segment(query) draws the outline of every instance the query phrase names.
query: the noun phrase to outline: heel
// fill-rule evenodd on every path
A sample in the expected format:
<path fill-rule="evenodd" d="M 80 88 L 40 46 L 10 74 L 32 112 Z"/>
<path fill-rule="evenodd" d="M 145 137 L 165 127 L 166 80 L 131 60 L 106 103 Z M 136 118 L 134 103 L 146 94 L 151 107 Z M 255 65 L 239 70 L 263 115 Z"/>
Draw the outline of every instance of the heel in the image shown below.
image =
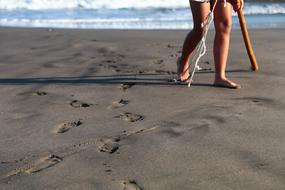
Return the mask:
<path fill-rule="evenodd" d="M 177 72 L 177 78 L 180 78 L 180 75 L 182 71 L 180 70 L 182 70 L 181 65 L 181 57 L 178 57 L 177 62 L 176 60 Z"/>

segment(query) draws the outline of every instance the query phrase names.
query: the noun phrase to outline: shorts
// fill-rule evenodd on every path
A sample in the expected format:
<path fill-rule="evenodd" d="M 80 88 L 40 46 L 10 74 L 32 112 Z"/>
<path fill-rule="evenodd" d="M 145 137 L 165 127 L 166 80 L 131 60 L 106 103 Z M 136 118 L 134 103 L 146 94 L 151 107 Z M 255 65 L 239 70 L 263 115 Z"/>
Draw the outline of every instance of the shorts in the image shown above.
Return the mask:
<path fill-rule="evenodd" d="M 198 2 L 205 3 L 206 2 L 210 2 L 212 0 L 191 0 L 189 1 Z M 225 5 L 226 3 L 226 1 L 228 0 L 224 0 Z"/>
<path fill-rule="evenodd" d="M 190 1 L 199 2 L 209 2 L 211 0 L 192 0 Z"/>

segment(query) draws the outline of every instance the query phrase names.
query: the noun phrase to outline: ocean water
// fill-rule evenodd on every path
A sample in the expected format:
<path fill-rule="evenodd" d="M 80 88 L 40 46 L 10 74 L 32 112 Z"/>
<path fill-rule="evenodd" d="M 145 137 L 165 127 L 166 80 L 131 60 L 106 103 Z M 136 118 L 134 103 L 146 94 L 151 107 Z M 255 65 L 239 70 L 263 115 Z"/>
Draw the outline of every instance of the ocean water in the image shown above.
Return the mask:
<path fill-rule="evenodd" d="M 141 1 L 135 0 L 0 0 L 0 27 L 34 27 L 57 28 L 77 28 L 100 29 L 187 29 L 192 28 L 193 22 L 188 0 L 145 0 Z M 285 2 L 255 2 L 245 1 L 244 11 L 249 28 L 285 28 Z M 236 14 L 233 14 L 234 28 L 238 27 L 238 20 Z"/>

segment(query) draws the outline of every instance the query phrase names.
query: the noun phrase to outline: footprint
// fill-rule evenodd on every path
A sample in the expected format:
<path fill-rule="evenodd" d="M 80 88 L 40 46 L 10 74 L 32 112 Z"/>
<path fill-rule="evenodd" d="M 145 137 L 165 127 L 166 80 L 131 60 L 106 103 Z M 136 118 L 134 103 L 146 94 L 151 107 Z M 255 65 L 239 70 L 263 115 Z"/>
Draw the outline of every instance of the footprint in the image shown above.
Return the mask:
<path fill-rule="evenodd" d="M 24 166 L 17 168 L 14 170 L 10 172 L 3 178 L 1 179 L 8 179 L 14 176 L 16 176 L 24 173 L 29 174 L 31 174 L 39 172 L 43 170 L 51 167 L 57 164 L 63 160 L 63 158 L 55 155 L 51 155 L 44 157 L 38 160 L 31 164 L 28 164 Z"/>
<path fill-rule="evenodd" d="M 113 71 L 114 72 L 119 72 L 122 70 L 116 65 L 110 65 L 109 64 L 108 69 Z M 116 63 L 115 61 L 114 63 Z M 108 61 L 108 63 L 109 63 L 109 62 Z"/>
<path fill-rule="evenodd" d="M 165 60 L 162 59 L 154 61 L 154 64 L 161 65 L 164 61 Z"/>
<path fill-rule="evenodd" d="M 167 47 L 170 48 L 181 48 L 181 46 L 168 44 Z"/>
<path fill-rule="evenodd" d="M 115 118 L 119 118 L 128 122 L 135 122 L 140 121 L 144 119 L 144 117 L 140 115 L 127 112 L 124 112 L 117 116 L 115 116 Z"/>
<path fill-rule="evenodd" d="M 239 153 L 238 154 L 239 160 L 245 163 L 250 166 L 253 170 L 261 170 L 270 171 L 272 169 L 272 165 L 270 168 L 270 163 L 266 160 L 264 158 L 260 157 L 254 153 L 246 150 L 240 150 L 235 152 Z"/>
<path fill-rule="evenodd" d="M 92 106 L 92 104 L 85 103 L 78 100 L 74 100 L 70 102 L 70 106 L 71 106 L 75 108 L 79 108 L 83 107 L 84 108 Z"/>
<path fill-rule="evenodd" d="M 33 94 L 33 95 L 42 96 L 46 96 L 47 94 L 47 93 L 42 91 L 38 91 L 34 93 Z"/>
<path fill-rule="evenodd" d="M 127 82 L 129 83 L 124 83 L 119 86 L 119 88 L 120 88 L 124 91 L 128 90 L 129 89 L 137 83 L 131 82 Z"/>
<path fill-rule="evenodd" d="M 103 152 L 111 154 L 115 153 L 119 148 L 119 144 L 117 143 L 121 140 L 118 138 L 113 139 L 109 138 L 110 139 L 103 139 L 101 140 L 102 144 L 98 147 L 98 150 L 101 152 Z"/>
<path fill-rule="evenodd" d="M 168 44 L 167 47 L 170 48 L 174 48 L 174 46 L 170 44 Z"/>
<path fill-rule="evenodd" d="M 24 160 L 26 158 L 21 158 L 17 160 L 15 160 L 1 161 L 0 164 L 13 164 L 18 163 Z"/>
<path fill-rule="evenodd" d="M 247 101 L 260 106 L 267 104 L 265 105 L 272 105 L 276 104 L 275 100 L 273 99 L 261 97 L 243 97 L 241 98 L 236 98 L 236 100 Z"/>
<path fill-rule="evenodd" d="M 109 63 L 118 63 L 114 60 L 107 60 L 104 62 Z"/>
<path fill-rule="evenodd" d="M 110 166 L 109 163 L 104 163 L 103 165 L 105 169 L 104 168 L 104 173 L 105 171 L 108 175 L 112 175 L 110 174 L 114 171 L 110 168 L 112 168 L 111 164 Z"/>
<path fill-rule="evenodd" d="M 107 170 L 103 170 L 110 175 L 110 173 L 113 171 L 110 169 L 105 169 Z"/>
<path fill-rule="evenodd" d="M 164 121 L 162 122 L 156 126 L 158 128 L 159 126 L 160 130 L 159 132 L 166 135 L 170 137 L 176 138 L 182 135 L 183 135 L 183 130 L 182 132 L 180 128 L 178 127 L 182 125 L 181 124 L 173 121 Z"/>
<path fill-rule="evenodd" d="M 276 99 L 264 97 L 243 97 L 239 98 L 235 98 L 234 100 L 239 100 L 237 101 L 238 105 L 242 105 L 246 104 L 249 105 L 248 108 L 252 108 L 252 106 L 255 106 L 267 109 L 284 110 L 285 106 L 283 103 Z"/>
<path fill-rule="evenodd" d="M 180 55 L 176 54 L 171 54 L 170 57 L 178 57 Z"/>
<path fill-rule="evenodd" d="M 143 188 L 142 188 L 138 185 L 136 181 L 132 180 L 131 180 L 127 182 L 123 182 L 124 187 L 123 190 L 143 190 Z"/>
<path fill-rule="evenodd" d="M 78 120 L 76 121 L 63 123 L 58 125 L 58 127 L 57 125 L 53 131 L 55 133 L 64 133 L 68 131 L 72 128 L 77 127 L 81 125 L 82 125 L 82 121 L 80 120 Z"/>
<path fill-rule="evenodd" d="M 57 164 L 63 160 L 64 159 L 60 157 L 55 155 L 49 155 L 49 156 L 42 158 L 36 162 L 33 166 L 25 171 L 25 173 L 31 174 L 32 173 L 36 173 L 48 168 L 49 168 Z"/>
<path fill-rule="evenodd" d="M 115 101 L 113 102 L 111 106 L 109 106 L 109 109 L 116 109 L 124 106 L 128 104 L 129 102 L 129 100 L 119 99 L 121 100 Z"/>

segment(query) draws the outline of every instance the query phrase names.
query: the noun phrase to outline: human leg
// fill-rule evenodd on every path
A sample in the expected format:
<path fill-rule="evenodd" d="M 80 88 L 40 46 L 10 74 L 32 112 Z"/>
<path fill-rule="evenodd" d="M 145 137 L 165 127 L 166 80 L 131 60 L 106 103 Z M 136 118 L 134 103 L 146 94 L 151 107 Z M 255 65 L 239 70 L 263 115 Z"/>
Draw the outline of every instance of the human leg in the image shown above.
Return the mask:
<path fill-rule="evenodd" d="M 189 76 L 189 60 L 198 43 L 199 43 L 203 35 L 203 28 L 201 27 L 201 23 L 205 21 L 207 16 L 208 16 L 210 9 L 210 3 L 208 3 L 194 2 L 190 0 L 190 4 L 192 13 L 194 26 L 192 31 L 188 33 L 185 40 L 183 45 L 181 59 L 179 60 L 178 67 L 178 77 L 182 80 L 186 80 Z"/>
<path fill-rule="evenodd" d="M 240 85 L 234 82 L 227 79 L 225 71 L 228 57 L 229 48 L 230 40 L 230 36 L 232 24 L 232 5 L 228 2 L 226 7 L 222 1 L 218 1 L 217 5 L 214 11 L 214 23 L 216 32 L 214 42 L 214 49 L 213 49 L 215 64 L 215 71 L 216 69 L 215 80 L 214 85 L 232 88 L 240 88 Z"/>

